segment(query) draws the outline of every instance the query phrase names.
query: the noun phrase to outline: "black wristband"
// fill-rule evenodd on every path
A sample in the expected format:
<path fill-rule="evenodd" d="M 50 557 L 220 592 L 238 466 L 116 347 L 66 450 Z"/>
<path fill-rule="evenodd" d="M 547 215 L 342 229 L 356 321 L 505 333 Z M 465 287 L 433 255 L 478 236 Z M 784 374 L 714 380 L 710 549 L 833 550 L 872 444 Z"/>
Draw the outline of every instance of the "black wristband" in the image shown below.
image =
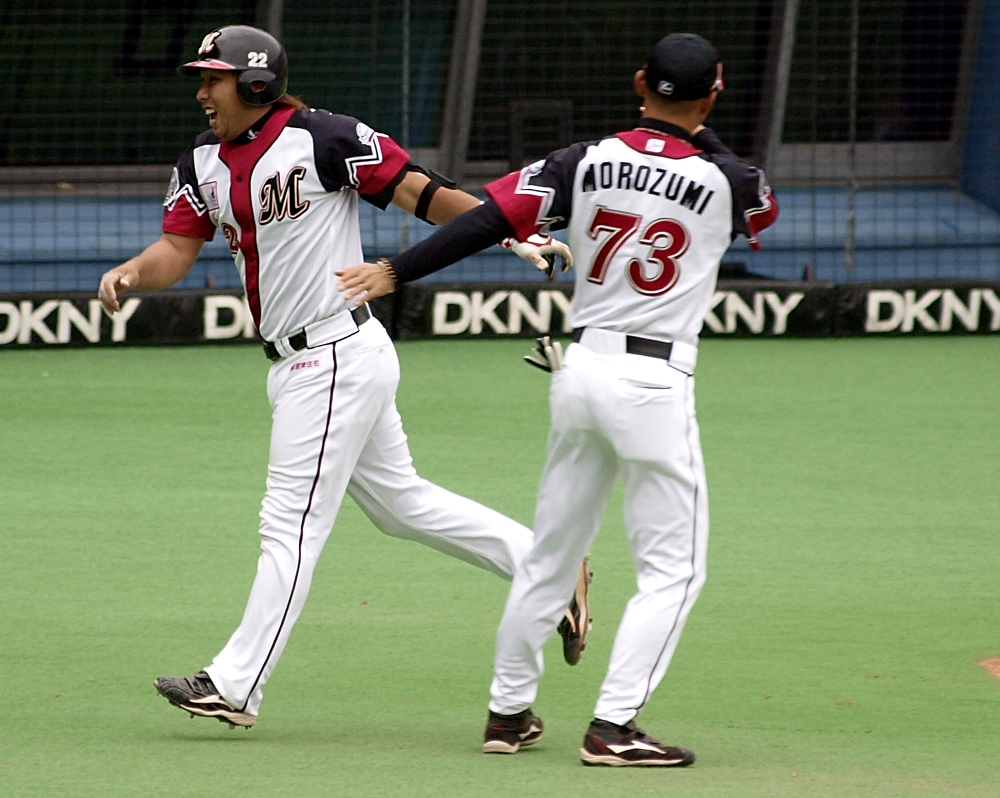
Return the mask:
<path fill-rule="evenodd" d="M 432 198 L 436 191 L 442 187 L 442 184 L 433 178 L 431 178 L 422 191 L 419 197 L 413 214 L 420 220 L 434 224 L 427 219 L 427 214 Z"/>

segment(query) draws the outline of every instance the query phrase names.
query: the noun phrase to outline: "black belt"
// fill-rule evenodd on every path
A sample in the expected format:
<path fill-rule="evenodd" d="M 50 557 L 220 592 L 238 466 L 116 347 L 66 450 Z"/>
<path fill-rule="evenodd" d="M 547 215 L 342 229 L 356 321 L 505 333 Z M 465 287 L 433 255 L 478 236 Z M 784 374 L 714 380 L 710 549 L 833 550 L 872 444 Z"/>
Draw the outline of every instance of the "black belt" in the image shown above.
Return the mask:
<path fill-rule="evenodd" d="M 666 342 L 629 335 L 626 335 L 626 349 L 627 353 L 657 358 L 669 361 L 672 349 L 672 342 Z M 572 340 L 576 343 L 580 343 L 585 327 L 573 329 Z"/>
<path fill-rule="evenodd" d="M 350 313 L 355 322 L 359 327 L 371 318 L 371 314 L 367 304 L 358 307 L 350 309 Z M 307 336 L 305 330 L 287 337 L 288 346 L 295 351 L 299 351 L 303 349 L 307 346 Z M 267 357 L 272 361 L 278 361 L 282 356 L 273 342 L 264 342 L 264 350 Z"/>

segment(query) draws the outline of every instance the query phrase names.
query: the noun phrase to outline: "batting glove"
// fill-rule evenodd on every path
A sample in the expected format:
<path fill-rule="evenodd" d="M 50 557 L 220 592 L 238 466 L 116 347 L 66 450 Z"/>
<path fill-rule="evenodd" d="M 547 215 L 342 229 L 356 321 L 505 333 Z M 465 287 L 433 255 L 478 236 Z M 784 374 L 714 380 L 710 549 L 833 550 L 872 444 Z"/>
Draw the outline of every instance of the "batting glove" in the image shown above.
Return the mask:
<path fill-rule="evenodd" d="M 555 271 L 555 262 L 557 257 L 562 259 L 561 271 L 565 272 L 573 263 L 573 257 L 570 248 L 564 243 L 549 236 L 535 234 L 531 236 L 524 243 L 512 238 L 505 239 L 501 245 L 512 250 L 516 255 L 529 262 L 545 274 L 548 279 L 552 281 Z"/>
<path fill-rule="evenodd" d="M 548 335 L 537 339 L 536 348 L 528 355 L 524 356 L 524 360 L 531 365 L 548 372 L 559 372 L 563 367 L 562 359 L 563 355 L 562 344 L 558 341 L 552 341 Z"/>

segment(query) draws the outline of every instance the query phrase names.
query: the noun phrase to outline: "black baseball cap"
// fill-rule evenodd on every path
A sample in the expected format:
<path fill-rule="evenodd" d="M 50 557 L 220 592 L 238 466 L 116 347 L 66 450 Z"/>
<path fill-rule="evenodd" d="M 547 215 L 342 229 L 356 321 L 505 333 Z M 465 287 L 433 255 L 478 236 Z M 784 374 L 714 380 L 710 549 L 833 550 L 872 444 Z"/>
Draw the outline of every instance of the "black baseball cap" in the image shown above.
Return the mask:
<path fill-rule="evenodd" d="M 700 35 L 689 33 L 673 33 L 661 39 L 653 48 L 645 65 L 647 85 L 651 91 L 667 99 L 681 101 L 698 100 L 723 87 L 721 56 L 716 48 Z"/>

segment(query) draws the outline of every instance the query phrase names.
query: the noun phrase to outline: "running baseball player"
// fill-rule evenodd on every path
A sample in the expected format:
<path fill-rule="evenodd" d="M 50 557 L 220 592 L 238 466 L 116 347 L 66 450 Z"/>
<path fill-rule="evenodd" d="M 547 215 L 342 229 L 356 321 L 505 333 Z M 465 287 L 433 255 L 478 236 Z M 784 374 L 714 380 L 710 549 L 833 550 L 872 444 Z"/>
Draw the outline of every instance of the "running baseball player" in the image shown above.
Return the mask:
<path fill-rule="evenodd" d="M 708 513 L 704 470 L 694 405 L 694 376 L 699 332 L 715 288 L 720 260 L 735 236 L 742 233 L 758 249 L 757 234 L 776 220 L 778 209 L 761 171 L 739 160 L 703 123 L 723 87 L 720 55 L 710 43 L 694 34 L 671 34 L 657 43 L 633 83 L 643 101 L 642 118 L 632 129 L 598 141 L 575 144 L 486 187 L 491 201 L 461 216 L 421 244 L 382 264 L 364 264 L 341 273 L 341 286 L 347 297 L 375 296 L 472 253 L 507 234 L 520 239 L 566 226 L 577 269 L 572 310 L 573 337 L 563 361 L 558 343 L 544 342 L 530 358 L 552 371 L 550 448 L 539 491 L 532 550 L 517 568 L 499 630 L 484 753 L 513 753 L 540 740 L 544 726 L 531 710 L 543 669 L 542 647 L 563 615 L 580 559 L 592 543 L 611 489 L 619 475 L 624 483 L 626 528 L 638 574 L 638 593 L 630 600 L 615 639 L 610 665 L 579 755 L 586 765 L 687 766 L 696 758 L 689 749 L 660 743 L 637 727 L 634 721 L 664 675 L 687 618 L 705 580 Z"/>
<path fill-rule="evenodd" d="M 443 185 L 446 180 L 411 164 L 407 153 L 388 137 L 349 117 L 313 109 L 286 93 L 288 65 L 281 43 L 262 30 L 232 25 L 207 34 L 195 59 L 181 69 L 202 79 L 197 95 L 211 129 L 199 135 L 177 163 L 165 202 L 163 237 L 136 257 L 105 273 L 98 294 L 109 314 L 118 311 L 121 294 L 132 289 L 164 289 L 185 277 L 204 243 L 221 227 L 243 282 L 249 307 L 272 362 L 266 383 L 273 421 L 266 490 L 260 515 L 261 555 L 243 621 L 210 666 L 188 678 L 156 678 L 155 688 L 173 704 L 191 713 L 249 728 L 256 723 L 264 685 L 275 667 L 305 601 L 317 561 L 346 491 L 379 529 L 389 535 L 417 541 L 509 579 L 531 546 L 532 532 L 498 513 L 417 477 L 394 400 L 399 376 L 398 360 L 386 331 L 364 305 L 350 309 L 335 285 L 334 270 L 362 260 L 358 210 L 359 197 L 384 210 L 391 202 L 422 219 L 443 223 L 480 203 L 475 198 Z M 586 581 L 581 574 L 581 586 L 564 623 L 566 651 L 578 658 L 587 638 Z M 542 249 L 517 243 L 520 254 L 540 262 Z"/>

